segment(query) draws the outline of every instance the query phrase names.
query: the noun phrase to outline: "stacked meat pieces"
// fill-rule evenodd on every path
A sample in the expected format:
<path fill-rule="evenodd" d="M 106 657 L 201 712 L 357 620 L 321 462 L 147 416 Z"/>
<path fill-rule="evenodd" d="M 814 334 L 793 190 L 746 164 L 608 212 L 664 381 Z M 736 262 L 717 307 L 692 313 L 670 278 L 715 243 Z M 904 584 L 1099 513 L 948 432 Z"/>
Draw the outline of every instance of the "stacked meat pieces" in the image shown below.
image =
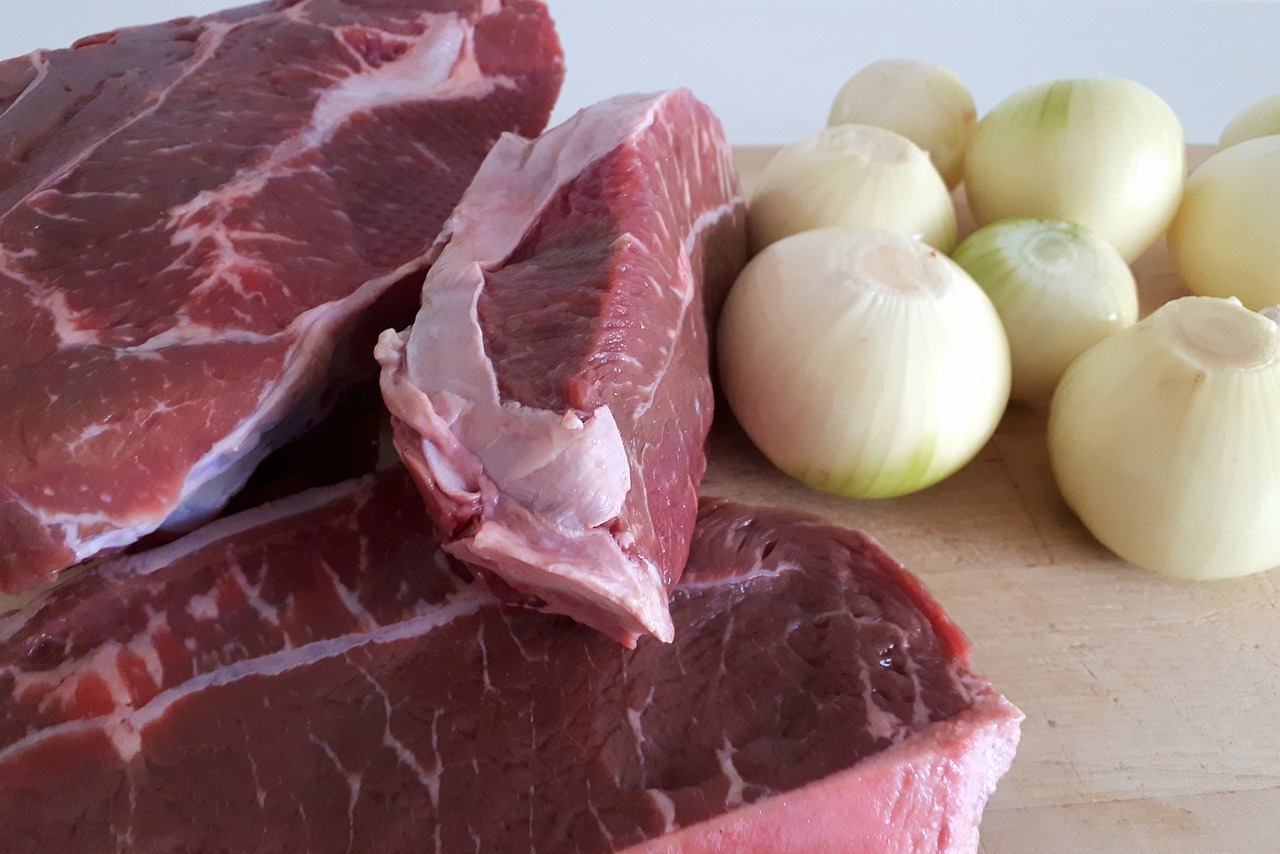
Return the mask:
<path fill-rule="evenodd" d="M 743 204 L 730 150 L 715 116 L 687 90 L 610 98 L 541 135 L 563 78 L 560 50 L 546 8 L 530 0 L 280 0 L 201 18 L 126 30 L 0 64 L 0 129 L 14 141 L 0 157 L 0 404 L 0 587 L 25 597 L 70 570 L 0 621 L 0 851 L 975 851 L 983 806 L 1014 755 L 1021 715 L 968 667 L 969 644 L 921 585 L 867 538 L 802 516 L 698 498 L 714 404 L 708 359 L 709 321 L 745 258 Z M 376 472 L 262 504 L 351 452 L 352 430 L 327 426 L 264 470 L 259 465 L 380 374 L 381 399 L 352 396 L 393 439 Z M 256 469 L 277 481 L 240 491 Z"/>

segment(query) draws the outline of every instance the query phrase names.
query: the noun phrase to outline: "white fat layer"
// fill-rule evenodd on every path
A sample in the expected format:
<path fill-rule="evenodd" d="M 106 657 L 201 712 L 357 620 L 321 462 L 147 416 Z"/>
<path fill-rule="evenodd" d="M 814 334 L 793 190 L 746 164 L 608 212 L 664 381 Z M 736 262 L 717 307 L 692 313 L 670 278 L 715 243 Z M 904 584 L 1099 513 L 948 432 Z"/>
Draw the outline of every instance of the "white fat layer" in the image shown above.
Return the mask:
<path fill-rule="evenodd" d="M 18 97 L 12 101 L 6 109 L 6 112 L 15 110 L 34 91 L 43 83 L 48 74 L 49 66 L 47 51 L 43 50 L 38 50 L 26 56 L 36 73 L 32 80 Z"/>
<path fill-rule="evenodd" d="M 614 540 L 601 530 L 563 542 L 545 543 L 530 540 L 507 526 L 486 522 L 470 537 L 446 547 L 459 558 L 495 568 L 508 582 L 521 589 L 536 589 L 540 597 L 554 605 L 578 604 L 613 612 L 621 629 L 634 634 L 650 633 L 667 643 L 674 638 L 674 627 L 669 611 L 667 594 L 658 567 L 649 559 L 623 556 Z M 628 614 L 617 613 L 618 602 L 626 603 Z"/>
<path fill-rule="evenodd" d="M 414 39 L 405 54 L 375 69 L 365 71 L 347 78 L 324 93 L 317 104 L 311 127 L 303 137 L 309 145 L 322 145 L 355 114 L 386 105 L 423 100 L 425 94 L 434 100 L 482 96 L 499 85 L 513 86 L 509 79 L 485 76 L 476 59 L 470 25 L 455 15 L 437 15 L 427 39 Z M 388 36 L 392 40 L 405 41 L 404 37 Z"/>
<path fill-rule="evenodd" d="M 725 804 L 730 810 L 741 806 L 745 803 L 743 795 L 745 786 L 744 781 L 737 769 L 734 760 L 736 749 L 726 737 L 720 749 L 715 750 L 722 774 L 729 784 L 727 793 L 725 797 Z"/>
<path fill-rule="evenodd" d="M 458 619 L 475 614 L 484 606 L 494 604 L 494 599 L 482 585 L 473 584 L 464 587 L 442 604 L 421 615 L 369 631 L 364 630 L 346 635 L 315 642 L 299 648 L 287 649 L 268 655 L 234 663 L 194 678 L 179 686 L 166 690 L 138 709 L 134 716 L 134 722 L 140 729 L 163 715 L 171 704 L 189 694 L 211 687 L 224 685 L 252 676 L 276 676 L 322 660 L 349 655 L 351 651 L 364 646 L 389 644 L 427 634 Z"/>
<path fill-rule="evenodd" d="M 461 506 L 488 503 L 501 496 L 498 522 L 449 547 L 454 553 L 495 569 L 510 582 L 526 581 L 537 594 L 616 613 L 622 601 L 632 613 L 617 617 L 626 630 L 669 639 L 672 629 L 661 575 L 652 563 L 631 557 L 607 526 L 621 514 L 633 483 L 630 459 L 612 411 L 605 405 L 587 413 L 545 411 L 500 398 L 495 369 L 485 350 L 478 309 L 487 269 L 503 264 L 541 213 L 588 166 L 645 133 L 671 94 L 620 96 L 583 111 L 533 142 L 507 134 L 492 150 L 440 236 L 444 248 L 424 283 L 422 307 L 407 333 L 385 333 L 378 349 L 384 397 L 397 421 L 397 446 L 412 468 L 425 468 L 440 491 Z M 737 208 L 736 192 L 732 201 L 700 215 L 689 240 Z M 504 534 L 497 529 L 510 523 L 518 528 Z"/>
<path fill-rule="evenodd" d="M 610 409 L 602 406 L 580 418 L 500 400 L 495 369 L 485 351 L 477 304 L 485 283 L 483 263 L 499 264 L 512 253 L 540 211 L 584 169 L 648 127 L 662 97 L 625 95 L 577 115 L 534 142 L 508 134 L 490 152 L 468 191 L 466 204 L 460 205 L 445 227 L 442 239 L 447 241 L 423 288 L 423 303 L 409 337 L 405 355 L 409 380 L 438 408 L 448 409 L 450 428 L 482 464 L 485 473 L 500 491 L 569 532 L 595 528 L 618 516 L 631 486 L 631 471 L 624 444 Z M 444 362 L 452 367 L 447 373 L 434 368 Z"/>
<path fill-rule="evenodd" d="M 673 832 L 677 827 L 674 801 L 663 791 L 659 789 L 647 789 L 645 793 L 661 816 L 664 823 L 662 834 L 664 835 Z"/>
<path fill-rule="evenodd" d="M 373 476 L 368 476 L 329 486 L 316 488 L 221 519 L 215 520 L 175 541 L 136 555 L 116 559 L 111 563 L 112 571 L 123 575 L 146 575 L 170 565 L 223 540 L 230 540 L 242 532 L 305 513 L 366 489 Z M 19 632 L 30 617 L 38 613 L 40 605 L 37 601 L 57 585 L 51 585 L 30 596 L 14 600 L 22 609 L 0 616 L 0 643 L 9 640 Z M 74 577 L 75 572 L 69 571 L 59 576 L 59 581 Z M 200 602 L 192 606 L 198 609 L 206 606 Z"/>
<path fill-rule="evenodd" d="M 140 752 L 142 734 L 148 726 L 164 716 L 172 705 L 201 691 L 256 676 L 275 676 L 328 659 L 346 657 L 359 648 L 393 643 L 427 634 L 454 621 L 474 614 L 495 601 L 482 585 L 474 584 L 463 588 L 444 603 L 419 616 L 368 632 L 364 631 L 315 642 L 304 646 L 230 664 L 192 678 L 181 684 L 161 692 L 131 713 L 127 711 L 92 720 L 78 720 L 41 729 L 0 750 L 0 765 L 48 739 L 71 733 L 103 729 L 112 741 L 123 762 L 129 762 Z"/>

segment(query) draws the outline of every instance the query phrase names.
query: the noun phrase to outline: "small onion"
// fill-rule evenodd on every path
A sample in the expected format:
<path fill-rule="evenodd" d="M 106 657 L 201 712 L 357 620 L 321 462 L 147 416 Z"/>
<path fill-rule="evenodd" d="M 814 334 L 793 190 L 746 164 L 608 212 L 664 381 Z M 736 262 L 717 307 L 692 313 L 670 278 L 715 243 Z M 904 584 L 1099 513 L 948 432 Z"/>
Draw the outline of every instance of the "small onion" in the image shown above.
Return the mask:
<path fill-rule="evenodd" d="M 1114 247 L 1081 226 L 1054 220 L 1019 219 L 1000 221 L 973 232 L 951 256 L 988 294 L 1000 315 L 1009 339 L 1012 362 L 1012 398 L 1032 402 L 1047 401 L 1065 369 L 1076 357 L 1105 337 L 1136 322 L 1139 308 L 1135 277 Z"/>
<path fill-rule="evenodd" d="M 1141 322 L 1102 341 L 1073 363 L 1062 378 L 1049 410 L 1048 441 L 1053 470 L 1065 500 L 1099 541 L 1126 560 L 1143 567 L 1190 579 L 1238 577 L 1280 565 L 1280 330 L 1273 318 L 1249 311 L 1233 300 L 1188 296 L 1167 304 Z"/>
<path fill-rule="evenodd" d="M 1126 261 L 1133 261 L 1163 233 L 1178 204 L 1185 171 L 1185 147 L 1181 125 L 1171 108 L 1152 91 L 1133 81 L 1109 78 L 1096 78 L 1045 83 L 1017 92 L 991 110 L 978 124 L 966 161 L 965 193 L 978 224 L 986 224 L 1001 219 L 1031 217 L 1063 220 L 1083 225 L 1116 247 Z"/>
<path fill-rule="evenodd" d="M 873 61 L 849 79 L 836 96 L 829 117 L 828 125 L 853 123 L 877 126 L 900 133 L 926 151 L 949 188 L 957 186 L 963 178 L 963 160 L 976 123 L 976 110 L 971 93 L 955 73 L 941 64 L 905 59 Z"/>
<path fill-rule="evenodd" d="M 957 228 L 954 205 L 946 186 L 924 151 L 898 133 L 865 125 L 835 125 L 781 149 L 764 168 L 749 206 L 748 219 L 753 245 L 757 251 L 779 239 L 806 230 L 833 226 L 870 227 L 918 238 L 946 253 L 954 248 Z"/>
<path fill-rule="evenodd" d="M 1280 92 L 1244 108 L 1225 126 L 1219 141 L 1219 147 L 1226 148 L 1248 140 L 1264 136 L 1280 134 Z"/>
<path fill-rule="evenodd" d="M 1010 369 L 1007 343 L 996 312 L 979 287 L 947 257 L 912 239 L 875 230 L 838 228 L 809 231 L 774 243 L 748 263 L 729 294 L 718 330 L 718 366 L 726 399 L 746 432 L 764 454 L 784 472 L 819 490 L 854 497 L 894 497 L 922 489 L 953 473 L 973 457 L 993 433 L 1008 399 Z"/>
<path fill-rule="evenodd" d="M 1218 152 L 1201 165 L 1187 181 L 1184 197 L 1167 235 L 1170 251 L 1191 292 L 1204 296 L 1235 297 L 1254 310 L 1280 303 L 1280 135 L 1249 140 Z"/>

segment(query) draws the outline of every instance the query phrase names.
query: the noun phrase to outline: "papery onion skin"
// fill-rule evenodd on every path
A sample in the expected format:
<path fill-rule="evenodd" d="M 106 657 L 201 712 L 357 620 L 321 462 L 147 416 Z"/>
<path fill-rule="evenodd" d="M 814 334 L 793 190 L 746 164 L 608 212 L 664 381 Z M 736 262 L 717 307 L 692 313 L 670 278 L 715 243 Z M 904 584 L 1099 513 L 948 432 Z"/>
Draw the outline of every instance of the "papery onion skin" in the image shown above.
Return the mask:
<path fill-rule="evenodd" d="M 1047 437 L 1054 476 L 1068 505 L 1102 544 L 1132 564 L 1183 578 L 1202 580 L 1236 577 L 1280 566 L 1280 337 L 1275 322 L 1225 299 L 1189 297 L 1168 303 L 1141 322 L 1100 342 L 1075 361 L 1063 376 L 1051 404 Z"/>
<path fill-rule="evenodd" d="M 1228 122 L 1219 139 L 1219 147 L 1224 149 L 1248 140 L 1265 136 L 1280 134 L 1280 92 L 1252 104 L 1245 108 Z"/>
<path fill-rule="evenodd" d="M 1203 296 L 1235 297 L 1254 311 L 1280 303 L 1280 135 L 1247 140 L 1218 152 L 1198 167 L 1187 181 L 1184 196 L 1167 234 L 1169 250 L 1190 291 Z"/>
<path fill-rule="evenodd" d="M 982 225 L 1003 219 L 1026 217 L 1064 220 L 1085 226 L 1115 246 L 1125 260 L 1132 262 L 1162 234 L 1176 210 L 1185 173 L 1185 144 L 1181 124 L 1171 108 L 1151 90 L 1132 80 L 1101 78 L 1060 80 L 1023 89 L 1001 102 L 980 120 L 966 158 L 965 194 L 977 222 Z"/>
<path fill-rule="evenodd" d="M 815 488 L 840 495 L 865 498 L 898 496 L 928 487 L 959 469 L 979 451 L 994 431 L 1009 396 L 1009 355 L 999 317 L 980 288 L 948 258 L 911 239 L 867 229 L 820 229 L 785 238 L 758 254 L 741 273 L 726 302 L 717 337 L 719 375 L 729 405 L 752 441 L 779 469 Z"/>
<path fill-rule="evenodd" d="M 976 110 L 972 94 L 956 74 L 941 64 L 908 59 L 885 59 L 869 63 L 846 82 L 835 97 L 828 119 L 828 125 L 851 123 L 873 125 L 900 133 L 926 151 L 949 189 L 956 187 L 963 179 L 964 159 L 976 122 Z"/>
<path fill-rule="evenodd" d="M 748 225 L 755 252 L 782 238 L 807 230 L 829 227 L 869 227 L 915 237 L 946 253 L 955 247 L 957 228 L 953 199 L 924 151 L 901 135 L 882 128 L 863 125 L 836 125 L 784 147 L 765 165 L 748 207 Z"/>
<path fill-rule="evenodd" d="M 1108 335 L 1136 323 L 1139 309 L 1137 290 L 1133 274 L 1115 248 L 1079 225 L 1053 220 L 1019 219 L 999 221 L 972 233 L 951 256 L 986 291 L 1000 315 L 1009 340 L 1012 362 L 1012 399 L 1033 403 L 1048 402 L 1063 372 L 1076 357 Z"/>

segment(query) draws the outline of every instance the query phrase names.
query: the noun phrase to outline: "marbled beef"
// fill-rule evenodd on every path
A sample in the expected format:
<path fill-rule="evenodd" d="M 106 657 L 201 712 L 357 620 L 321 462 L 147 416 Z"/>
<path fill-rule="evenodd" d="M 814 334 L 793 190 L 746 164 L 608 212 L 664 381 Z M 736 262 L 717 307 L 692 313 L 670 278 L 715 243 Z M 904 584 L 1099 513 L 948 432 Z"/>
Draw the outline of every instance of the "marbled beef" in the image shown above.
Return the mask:
<path fill-rule="evenodd" d="M 42 51 L 0 63 L 0 591 L 18 592 L 87 557 L 127 545 L 160 526 L 187 528 L 215 513 L 266 454 L 317 420 L 345 384 L 377 369 L 369 355 L 377 333 L 389 323 L 408 323 L 437 232 L 493 143 L 505 130 L 537 135 L 548 117 L 562 80 L 561 50 L 544 6 L 530 0 L 274 0 L 260 5 L 91 37 L 66 50 Z"/>
<path fill-rule="evenodd" d="M 745 257 L 743 206 L 730 150 L 710 110 L 683 89 L 662 94 L 618 96 L 586 109 L 534 142 L 507 136 L 493 149 L 443 231 L 445 247 L 423 286 L 422 309 L 410 330 L 384 333 L 378 348 L 384 396 L 394 420 L 396 447 L 421 486 L 433 519 L 445 532 L 446 548 L 472 566 L 505 598 L 577 619 L 631 646 L 639 635 L 673 637 L 667 600 L 687 557 L 714 403 L 708 367 L 706 307 L 715 310 Z"/>
<path fill-rule="evenodd" d="M 865 537 L 795 514 L 709 501 L 702 506 L 686 573 L 671 597 L 674 643 L 644 639 L 632 650 L 572 620 L 502 604 L 439 546 L 410 477 L 395 469 L 229 517 L 149 554 L 109 561 L 0 621 L 0 850 L 7 852 L 446 852 L 498 854 L 638 852 L 974 852 L 983 805 L 1016 749 L 1020 714 L 968 667 L 968 642 L 921 585 Z"/>

